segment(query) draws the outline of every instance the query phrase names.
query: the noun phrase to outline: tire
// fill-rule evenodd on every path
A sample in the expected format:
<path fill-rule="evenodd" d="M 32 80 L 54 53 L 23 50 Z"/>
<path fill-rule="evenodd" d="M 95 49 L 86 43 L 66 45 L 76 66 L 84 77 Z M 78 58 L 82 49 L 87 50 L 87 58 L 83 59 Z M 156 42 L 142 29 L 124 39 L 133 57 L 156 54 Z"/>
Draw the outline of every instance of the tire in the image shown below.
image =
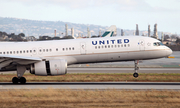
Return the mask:
<path fill-rule="evenodd" d="M 14 85 L 15 84 L 18 84 L 19 79 L 17 77 L 13 77 L 12 81 Z"/>
<path fill-rule="evenodd" d="M 25 84 L 26 82 L 26 78 L 22 77 L 19 79 L 19 81 L 21 84 Z"/>
<path fill-rule="evenodd" d="M 134 73 L 133 76 L 136 78 L 139 76 L 138 73 Z"/>

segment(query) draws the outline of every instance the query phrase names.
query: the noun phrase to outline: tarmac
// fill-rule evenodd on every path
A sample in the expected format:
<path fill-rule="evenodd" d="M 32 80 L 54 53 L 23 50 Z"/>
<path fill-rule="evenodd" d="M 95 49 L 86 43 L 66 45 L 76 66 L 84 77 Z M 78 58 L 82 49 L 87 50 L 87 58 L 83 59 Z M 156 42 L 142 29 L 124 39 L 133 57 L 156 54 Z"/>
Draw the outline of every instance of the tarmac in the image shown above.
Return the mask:
<path fill-rule="evenodd" d="M 59 82 L 56 83 L 52 82 L 45 82 L 41 83 L 37 82 L 28 82 L 27 84 L 23 84 L 15 85 L 11 83 L 0 83 L 0 90 L 20 89 L 28 89 L 26 90 L 33 89 L 49 89 L 47 88 L 56 89 L 66 89 L 77 90 L 81 89 L 86 90 L 110 90 L 114 89 L 119 90 L 180 90 L 180 83 L 178 82 L 143 82 L 61 82 L 63 83 Z"/>
<path fill-rule="evenodd" d="M 77 73 L 132 73 L 133 75 L 134 71 L 134 68 L 68 68 L 67 71 L 68 74 Z M 160 74 L 165 73 L 180 73 L 180 68 L 140 68 L 138 71 L 138 73 L 148 73 L 146 74 L 151 73 L 160 73 L 158 74 L 162 73 Z"/>

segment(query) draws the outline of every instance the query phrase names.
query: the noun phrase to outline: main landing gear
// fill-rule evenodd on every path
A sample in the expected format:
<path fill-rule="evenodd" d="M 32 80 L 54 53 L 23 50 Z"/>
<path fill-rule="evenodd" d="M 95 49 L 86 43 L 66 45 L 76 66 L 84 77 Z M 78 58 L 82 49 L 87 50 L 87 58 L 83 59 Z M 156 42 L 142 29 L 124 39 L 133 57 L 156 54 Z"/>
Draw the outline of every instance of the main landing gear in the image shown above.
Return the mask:
<path fill-rule="evenodd" d="M 134 61 L 135 65 L 135 71 L 133 75 L 136 79 L 138 76 L 139 76 L 137 72 L 137 70 L 139 70 L 138 64 L 139 60 L 136 60 Z"/>
<path fill-rule="evenodd" d="M 25 84 L 26 82 L 26 78 L 23 77 L 24 74 L 26 70 L 26 67 L 24 66 L 19 66 L 18 64 L 17 69 L 17 76 L 19 77 L 13 77 L 12 80 L 13 84 L 18 84 L 20 81 L 21 84 Z"/>
<path fill-rule="evenodd" d="M 14 85 L 15 84 L 18 84 L 20 81 L 21 84 L 25 84 L 26 83 L 26 79 L 23 77 L 19 78 L 17 77 L 13 77 L 12 81 Z"/>

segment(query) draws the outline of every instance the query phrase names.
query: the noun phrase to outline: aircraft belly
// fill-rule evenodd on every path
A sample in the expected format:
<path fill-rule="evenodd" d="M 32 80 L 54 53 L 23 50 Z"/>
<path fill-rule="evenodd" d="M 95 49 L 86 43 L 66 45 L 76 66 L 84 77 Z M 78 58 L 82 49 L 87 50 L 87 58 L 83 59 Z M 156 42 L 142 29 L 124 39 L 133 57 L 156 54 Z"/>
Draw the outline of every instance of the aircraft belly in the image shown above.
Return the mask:
<path fill-rule="evenodd" d="M 104 62 L 102 61 L 107 61 L 108 59 L 108 54 L 98 54 L 97 57 L 97 61 Z"/>
<path fill-rule="evenodd" d="M 75 57 L 77 61 L 77 63 L 82 63 L 93 62 L 97 62 L 98 60 L 97 59 L 98 55 L 82 55 L 80 56 L 75 56 Z"/>
<path fill-rule="evenodd" d="M 166 57 L 167 55 L 166 54 L 166 50 L 158 50 L 156 51 L 146 51 L 147 58 L 162 58 L 163 56 Z"/>
<path fill-rule="evenodd" d="M 138 52 L 130 52 L 129 55 L 128 59 L 133 60 L 139 60 L 144 58 L 145 56 L 144 51 L 140 51 Z"/>
<path fill-rule="evenodd" d="M 154 50 L 150 51 L 152 50 L 146 51 L 148 50 L 144 51 L 134 52 L 129 53 L 128 59 L 133 60 L 143 60 L 144 59 L 145 60 L 146 59 L 159 58 L 163 56 L 164 54 L 164 58 L 166 56 L 165 53 L 165 51 L 161 50 L 159 50 L 155 51 L 157 50 L 152 51 Z"/>
<path fill-rule="evenodd" d="M 108 61 L 116 61 L 127 60 L 128 58 L 128 52 L 124 53 L 116 53 L 108 54 Z"/>
<path fill-rule="evenodd" d="M 121 61 L 128 60 L 128 53 L 114 53 L 110 54 L 94 54 L 90 55 L 92 54 L 87 55 L 89 54 L 85 55 L 77 56 L 75 57 L 77 61 L 77 63 L 86 63 L 91 62 L 89 63 L 100 62 L 107 62 L 112 61 L 110 62 L 115 61 Z"/>

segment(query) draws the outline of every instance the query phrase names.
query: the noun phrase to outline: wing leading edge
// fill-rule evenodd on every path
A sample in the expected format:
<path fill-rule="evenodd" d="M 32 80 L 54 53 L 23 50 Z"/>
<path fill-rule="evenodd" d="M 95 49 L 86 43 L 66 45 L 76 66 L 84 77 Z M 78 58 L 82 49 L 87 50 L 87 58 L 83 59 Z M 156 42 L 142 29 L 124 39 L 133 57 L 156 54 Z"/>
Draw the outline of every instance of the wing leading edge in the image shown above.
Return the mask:
<path fill-rule="evenodd" d="M 42 59 L 38 57 L 30 57 L 20 56 L 6 55 L 0 55 L 0 69 L 3 69 L 5 67 L 12 67 L 10 65 L 20 64 L 21 65 L 26 65 L 34 63 L 41 61 L 42 61 Z"/>

